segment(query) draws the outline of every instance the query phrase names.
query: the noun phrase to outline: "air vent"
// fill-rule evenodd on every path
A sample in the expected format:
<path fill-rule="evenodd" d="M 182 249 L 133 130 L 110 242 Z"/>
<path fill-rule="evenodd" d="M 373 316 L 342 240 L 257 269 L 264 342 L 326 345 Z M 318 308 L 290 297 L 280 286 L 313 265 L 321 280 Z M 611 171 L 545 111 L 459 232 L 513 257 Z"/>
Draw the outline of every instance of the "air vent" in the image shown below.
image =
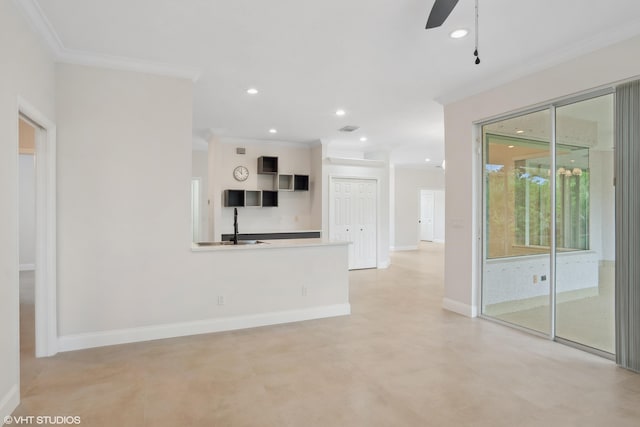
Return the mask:
<path fill-rule="evenodd" d="M 339 129 L 339 131 L 344 132 L 353 132 L 359 129 L 359 127 L 358 126 L 348 125 Z"/>
<path fill-rule="evenodd" d="M 236 150 L 236 154 L 241 155 L 247 154 L 246 153 L 246 149 L 243 147 L 237 147 Z"/>

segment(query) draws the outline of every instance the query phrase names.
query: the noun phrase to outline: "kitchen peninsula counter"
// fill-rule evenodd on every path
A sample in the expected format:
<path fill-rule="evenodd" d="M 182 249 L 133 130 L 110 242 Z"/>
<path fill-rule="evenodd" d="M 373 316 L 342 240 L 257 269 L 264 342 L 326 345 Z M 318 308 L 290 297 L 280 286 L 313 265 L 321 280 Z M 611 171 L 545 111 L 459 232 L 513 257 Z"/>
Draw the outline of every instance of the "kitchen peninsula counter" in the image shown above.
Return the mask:
<path fill-rule="evenodd" d="M 350 242 L 344 241 L 337 241 L 321 238 L 303 238 L 301 239 L 286 239 L 264 240 L 258 240 L 262 243 L 250 244 L 240 244 L 236 245 L 226 242 L 226 244 L 213 246 L 203 245 L 196 243 L 192 244 L 192 251 L 197 252 L 248 250 L 261 250 L 272 249 L 295 248 L 309 247 L 326 246 L 347 246 Z"/>

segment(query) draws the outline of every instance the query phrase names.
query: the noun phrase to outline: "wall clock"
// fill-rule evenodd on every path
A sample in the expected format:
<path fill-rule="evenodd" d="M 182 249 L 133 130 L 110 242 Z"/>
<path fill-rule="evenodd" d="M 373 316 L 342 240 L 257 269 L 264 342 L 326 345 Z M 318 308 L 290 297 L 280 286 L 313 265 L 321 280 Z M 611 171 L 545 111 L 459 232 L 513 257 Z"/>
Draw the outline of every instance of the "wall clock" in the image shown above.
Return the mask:
<path fill-rule="evenodd" d="M 233 173 L 234 177 L 237 181 L 244 181 L 249 177 L 249 173 L 248 169 L 244 166 L 238 166 L 234 169 Z"/>

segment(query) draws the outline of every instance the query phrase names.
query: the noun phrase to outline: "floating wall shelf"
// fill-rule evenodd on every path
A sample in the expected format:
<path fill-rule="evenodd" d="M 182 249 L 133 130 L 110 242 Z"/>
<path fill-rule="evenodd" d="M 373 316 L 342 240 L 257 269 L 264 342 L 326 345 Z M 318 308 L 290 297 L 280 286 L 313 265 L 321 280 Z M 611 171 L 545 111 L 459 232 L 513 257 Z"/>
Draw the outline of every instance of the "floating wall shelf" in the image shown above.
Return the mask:
<path fill-rule="evenodd" d="M 308 191 L 309 189 L 309 175 L 294 175 L 294 191 Z"/>
<path fill-rule="evenodd" d="M 238 190 L 228 189 L 224 191 L 224 207 L 278 207 L 278 192 L 270 190 Z"/>
<path fill-rule="evenodd" d="M 266 156 L 262 156 L 258 158 L 258 174 L 262 174 L 275 175 L 278 173 L 278 157 Z"/>
<path fill-rule="evenodd" d="M 293 175 L 287 174 L 280 174 L 279 176 L 278 174 L 277 189 L 280 191 L 293 191 L 294 189 L 294 179 Z"/>

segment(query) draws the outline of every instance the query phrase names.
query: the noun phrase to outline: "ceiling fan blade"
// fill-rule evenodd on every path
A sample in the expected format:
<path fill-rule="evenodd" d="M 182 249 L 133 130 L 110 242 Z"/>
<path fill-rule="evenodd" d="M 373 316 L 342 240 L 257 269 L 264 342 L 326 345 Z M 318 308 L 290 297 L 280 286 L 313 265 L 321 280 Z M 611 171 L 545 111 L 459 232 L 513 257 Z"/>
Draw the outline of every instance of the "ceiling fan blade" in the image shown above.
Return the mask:
<path fill-rule="evenodd" d="M 431 11 L 426 25 L 426 29 L 435 28 L 441 26 L 450 14 L 458 2 L 458 0 L 436 0 Z"/>

